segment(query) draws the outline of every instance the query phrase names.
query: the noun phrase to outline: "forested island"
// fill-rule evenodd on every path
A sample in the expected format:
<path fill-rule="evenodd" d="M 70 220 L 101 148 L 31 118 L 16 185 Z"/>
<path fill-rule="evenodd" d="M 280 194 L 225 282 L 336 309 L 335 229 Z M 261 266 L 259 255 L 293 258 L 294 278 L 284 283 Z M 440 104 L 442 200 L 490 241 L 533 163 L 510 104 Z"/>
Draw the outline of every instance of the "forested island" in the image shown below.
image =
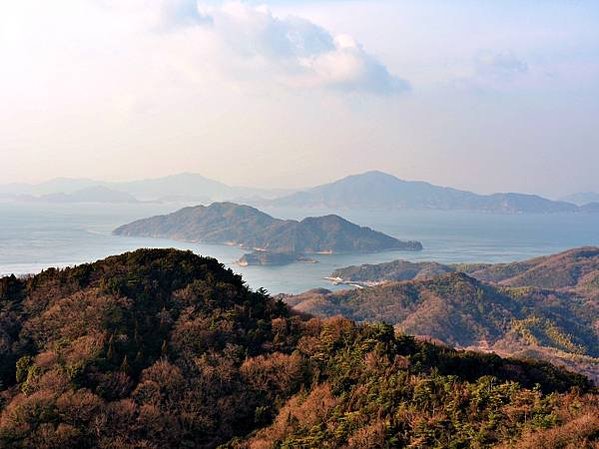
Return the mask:
<path fill-rule="evenodd" d="M 300 221 L 277 219 L 253 207 L 231 203 L 214 203 L 209 206 L 199 206 L 185 208 L 171 214 L 142 219 L 120 227 L 113 232 L 117 235 L 155 237 L 186 241 L 234 245 L 262 253 L 261 257 L 270 257 L 270 262 L 287 263 L 295 259 L 300 259 L 309 254 L 325 254 L 359 252 L 373 252 L 391 250 L 418 251 L 422 249 L 422 243 L 414 241 L 402 241 L 367 227 L 358 226 L 336 215 L 306 218 Z M 256 255 L 252 255 L 251 259 L 255 261 Z M 268 252 L 273 256 L 264 256 Z"/>
<path fill-rule="evenodd" d="M 236 263 L 240 266 L 277 266 L 286 265 L 297 262 L 312 263 L 317 263 L 317 261 L 306 256 L 288 253 L 271 252 L 263 251 L 252 251 L 254 252 L 243 255 Z"/>

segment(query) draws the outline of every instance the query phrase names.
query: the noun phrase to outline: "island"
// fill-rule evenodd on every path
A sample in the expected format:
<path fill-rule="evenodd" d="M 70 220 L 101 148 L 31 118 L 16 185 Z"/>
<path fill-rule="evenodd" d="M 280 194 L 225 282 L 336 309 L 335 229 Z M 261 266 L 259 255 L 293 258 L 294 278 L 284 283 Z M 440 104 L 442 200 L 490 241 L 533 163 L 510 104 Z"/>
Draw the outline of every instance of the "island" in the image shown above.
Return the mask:
<path fill-rule="evenodd" d="M 243 257 L 240 263 L 266 265 L 288 263 L 291 259 L 301 260 L 307 255 L 364 252 L 376 252 L 389 250 L 416 251 L 422 250 L 422 243 L 415 241 L 404 241 L 369 228 L 354 224 L 337 215 L 328 215 L 320 217 L 309 217 L 300 221 L 277 219 L 253 207 L 227 202 L 203 206 L 187 207 L 173 213 L 139 220 L 120 227 L 114 231 L 114 235 L 165 238 L 181 241 L 233 245 L 255 252 Z"/>
<path fill-rule="evenodd" d="M 245 254 L 236 262 L 239 266 L 278 266 L 287 265 L 295 262 L 314 263 L 319 263 L 314 259 L 312 259 L 304 255 L 289 253 L 283 253 L 260 251 L 253 251 L 253 252 Z"/>

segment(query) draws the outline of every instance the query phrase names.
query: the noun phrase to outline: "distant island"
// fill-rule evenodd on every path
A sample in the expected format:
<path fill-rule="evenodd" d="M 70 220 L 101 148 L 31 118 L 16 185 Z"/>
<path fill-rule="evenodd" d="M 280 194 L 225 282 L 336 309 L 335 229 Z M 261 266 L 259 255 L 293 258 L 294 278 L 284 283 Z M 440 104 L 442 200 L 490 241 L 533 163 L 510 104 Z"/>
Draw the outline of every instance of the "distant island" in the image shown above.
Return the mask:
<path fill-rule="evenodd" d="M 240 266 L 276 266 L 287 265 L 296 262 L 317 263 L 317 261 L 306 256 L 289 253 L 283 253 L 260 251 L 254 251 L 244 255 L 236 262 Z"/>
<path fill-rule="evenodd" d="M 447 187 L 440 187 L 426 182 L 416 181 L 406 181 L 389 174 L 378 171 L 372 171 L 365 173 L 351 176 L 326 184 L 270 201 L 270 205 L 280 207 L 349 209 L 420 209 L 443 210 L 467 210 L 500 213 L 545 213 L 578 212 L 580 208 L 575 204 L 563 201 L 554 201 L 535 195 L 515 193 L 498 193 L 490 195 L 483 195 Z"/>
<path fill-rule="evenodd" d="M 360 252 L 375 252 L 389 250 L 422 251 L 422 243 L 415 241 L 402 241 L 367 227 L 358 226 L 336 215 L 306 218 L 302 221 L 277 219 L 253 207 L 231 203 L 214 203 L 209 206 L 187 207 L 171 214 L 142 219 L 120 227 L 114 231 L 114 235 L 166 238 L 183 241 L 234 245 L 253 251 L 259 251 L 260 255 L 246 256 L 242 263 L 260 263 L 260 259 L 269 264 L 289 263 L 292 258 L 297 259 L 307 254 L 326 254 Z"/>

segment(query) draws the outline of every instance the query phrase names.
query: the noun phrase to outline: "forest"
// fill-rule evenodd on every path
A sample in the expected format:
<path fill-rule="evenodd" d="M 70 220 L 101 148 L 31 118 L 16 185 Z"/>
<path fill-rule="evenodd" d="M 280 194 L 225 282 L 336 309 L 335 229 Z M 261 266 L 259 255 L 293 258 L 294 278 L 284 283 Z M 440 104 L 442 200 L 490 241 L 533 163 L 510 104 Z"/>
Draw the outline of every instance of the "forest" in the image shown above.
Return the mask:
<path fill-rule="evenodd" d="M 340 316 L 324 319 L 293 311 L 263 290 L 251 291 L 241 278 L 215 260 L 176 250 L 139 250 L 67 269 L 49 269 L 28 278 L 6 277 L 0 279 L 0 447 L 8 449 L 98 448 L 107 449 L 220 448 L 547 448 L 594 448 L 599 440 L 599 395 L 586 377 L 543 362 L 502 358 L 496 355 L 459 350 L 400 334 L 388 323 L 359 324 Z"/>

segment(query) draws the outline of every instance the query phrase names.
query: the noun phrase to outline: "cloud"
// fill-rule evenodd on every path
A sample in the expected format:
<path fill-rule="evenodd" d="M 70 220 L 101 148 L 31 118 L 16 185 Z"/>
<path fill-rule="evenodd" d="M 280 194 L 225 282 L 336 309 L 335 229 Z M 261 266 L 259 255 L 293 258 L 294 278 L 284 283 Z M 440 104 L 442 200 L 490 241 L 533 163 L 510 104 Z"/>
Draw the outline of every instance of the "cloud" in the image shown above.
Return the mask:
<path fill-rule="evenodd" d="M 477 73 L 483 76 L 487 76 L 501 80 L 509 80 L 517 76 L 527 73 L 529 69 L 528 64 L 520 59 L 510 52 L 498 52 L 484 51 L 477 54 L 474 61 Z"/>
<path fill-rule="evenodd" d="M 335 89 L 347 91 L 361 90 L 379 94 L 395 93 L 411 89 L 408 82 L 390 74 L 386 67 L 369 54 L 349 36 L 342 35 L 335 38 L 335 50 L 317 56 L 300 59 L 300 63 L 311 71 L 315 84 L 321 83 Z"/>
<path fill-rule="evenodd" d="M 254 7 L 240 2 L 229 2 L 219 6 L 213 6 L 201 4 L 196 5 L 190 0 L 178 0 L 162 11 L 162 22 L 172 27 L 176 25 L 183 33 L 191 24 L 201 28 L 210 35 L 209 40 L 227 55 L 219 60 L 225 72 L 234 73 L 237 77 L 253 79 L 258 73 L 247 73 L 258 70 L 267 82 L 276 82 L 292 88 L 322 88 L 345 92 L 358 92 L 389 96 L 410 89 L 409 83 L 393 74 L 379 61 L 350 36 L 344 35 L 335 36 L 327 30 L 307 20 L 293 16 L 282 18 L 277 17 L 265 6 Z M 199 47 L 206 46 L 204 41 Z"/>
<path fill-rule="evenodd" d="M 161 27 L 166 30 L 182 26 L 189 26 L 198 24 L 209 23 L 211 22 L 211 18 L 201 12 L 195 0 L 169 0 L 161 3 L 161 10 L 159 15 Z"/>
<path fill-rule="evenodd" d="M 528 88 L 535 83 L 538 87 L 540 81 L 534 72 L 530 70 L 529 65 L 510 51 L 478 50 L 471 56 L 455 66 L 449 84 L 455 89 L 479 93 Z"/>

